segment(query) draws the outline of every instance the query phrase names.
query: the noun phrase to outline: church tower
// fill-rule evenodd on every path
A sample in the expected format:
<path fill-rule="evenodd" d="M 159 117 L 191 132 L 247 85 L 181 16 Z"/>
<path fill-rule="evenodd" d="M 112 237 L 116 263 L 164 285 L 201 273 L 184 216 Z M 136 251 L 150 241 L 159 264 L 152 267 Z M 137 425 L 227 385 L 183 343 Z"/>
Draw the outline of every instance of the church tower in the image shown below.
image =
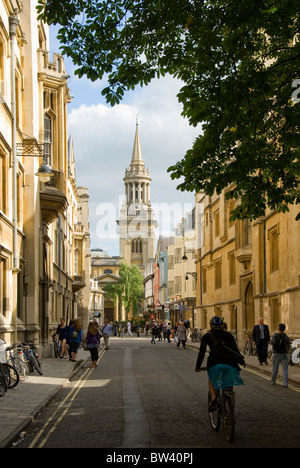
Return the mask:
<path fill-rule="evenodd" d="M 125 200 L 120 210 L 119 229 L 120 257 L 123 257 L 127 264 L 131 266 L 136 264 L 140 269 L 141 273 L 144 273 L 148 260 L 155 258 L 155 230 L 158 225 L 154 218 L 154 214 L 150 202 L 150 186 L 151 180 L 149 171 L 145 167 L 142 154 L 138 128 L 138 122 L 137 125 L 130 167 L 126 169 L 124 178 L 125 192 Z"/>

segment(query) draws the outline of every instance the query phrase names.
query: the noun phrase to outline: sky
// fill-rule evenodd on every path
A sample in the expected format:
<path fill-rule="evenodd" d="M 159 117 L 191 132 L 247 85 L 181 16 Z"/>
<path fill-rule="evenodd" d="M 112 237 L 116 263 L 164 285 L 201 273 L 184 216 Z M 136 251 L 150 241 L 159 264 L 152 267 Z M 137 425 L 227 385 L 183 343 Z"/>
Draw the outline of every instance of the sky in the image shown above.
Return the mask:
<path fill-rule="evenodd" d="M 116 221 L 119 217 L 119 207 L 124 197 L 125 190 L 123 180 L 126 168 L 130 165 L 136 129 L 137 118 L 142 152 L 145 165 L 150 172 L 151 180 L 151 202 L 158 224 L 157 235 L 172 235 L 173 229 L 185 213 L 194 207 L 194 193 L 177 191 L 178 180 L 172 181 L 170 175 L 167 171 L 168 167 L 181 160 L 200 132 L 199 128 L 191 127 L 186 119 L 181 116 L 182 106 L 178 102 L 177 96 L 182 84 L 170 76 L 152 81 L 147 87 L 137 88 L 126 95 L 121 104 L 111 107 L 101 95 L 101 91 L 106 85 L 105 81 L 92 82 L 84 77 L 80 79 L 74 75 L 75 67 L 70 59 L 65 57 L 66 72 L 70 77 L 68 85 L 73 96 L 72 103 L 68 105 L 68 134 L 73 137 L 77 185 L 87 187 L 89 196 L 89 214 L 91 241 L 91 248 L 101 248 L 113 256 L 119 256 L 119 241 Z M 50 27 L 50 51 L 60 53 L 55 28 Z"/>

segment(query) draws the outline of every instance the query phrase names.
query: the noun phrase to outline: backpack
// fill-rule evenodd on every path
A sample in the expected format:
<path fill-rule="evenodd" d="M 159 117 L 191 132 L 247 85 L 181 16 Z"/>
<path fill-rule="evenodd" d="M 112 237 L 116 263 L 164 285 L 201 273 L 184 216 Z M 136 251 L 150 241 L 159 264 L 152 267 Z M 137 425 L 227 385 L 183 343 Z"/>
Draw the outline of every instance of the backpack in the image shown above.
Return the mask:
<path fill-rule="evenodd" d="M 72 332 L 71 337 L 69 337 L 73 340 L 77 340 L 77 338 L 79 334 L 79 333 L 78 331 L 74 329 Z"/>
<path fill-rule="evenodd" d="M 278 334 L 274 336 L 272 341 L 273 349 L 276 353 L 282 354 L 286 353 L 286 343 L 285 334 L 281 333 L 283 334 Z"/>
<path fill-rule="evenodd" d="M 245 366 L 245 362 L 244 357 L 240 354 L 238 350 L 230 348 L 233 343 L 227 342 L 227 343 L 223 340 L 219 339 L 214 336 L 212 332 L 210 332 L 210 336 L 211 336 L 213 342 L 213 346 L 212 351 L 213 353 L 221 362 L 225 360 Z"/>

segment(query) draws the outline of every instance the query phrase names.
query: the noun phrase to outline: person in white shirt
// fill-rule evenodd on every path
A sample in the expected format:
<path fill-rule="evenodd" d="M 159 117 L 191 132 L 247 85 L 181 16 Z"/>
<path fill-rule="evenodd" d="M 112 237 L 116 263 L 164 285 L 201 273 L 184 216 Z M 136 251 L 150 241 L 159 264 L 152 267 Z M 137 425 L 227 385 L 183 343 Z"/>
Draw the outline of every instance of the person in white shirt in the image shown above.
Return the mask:
<path fill-rule="evenodd" d="M 128 335 L 133 336 L 132 332 L 131 331 L 131 323 L 132 322 L 128 321 L 127 326 L 127 337 Z"/>

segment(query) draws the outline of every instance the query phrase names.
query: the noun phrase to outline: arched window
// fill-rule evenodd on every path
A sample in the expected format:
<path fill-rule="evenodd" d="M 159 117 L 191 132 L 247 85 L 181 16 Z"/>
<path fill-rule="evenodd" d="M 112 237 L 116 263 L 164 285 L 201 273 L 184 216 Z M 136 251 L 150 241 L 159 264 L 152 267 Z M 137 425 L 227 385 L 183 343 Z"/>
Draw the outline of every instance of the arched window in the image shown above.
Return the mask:
<path fill-rule="evenodd" d="M 143 253 L 143 244 L 141 239 L 133 239 L 131 242 L 131 251 L 132 253 L 141 254 Z"/>
<path fill-rule="evenodd" d="M 49 114 L 45 114 L 44 119 L 44 147 L 45 157 L 47 158 L 47 162 L 50 166 L 52 163 L 52 151 L 53 135 L 52 120 Z"/>

